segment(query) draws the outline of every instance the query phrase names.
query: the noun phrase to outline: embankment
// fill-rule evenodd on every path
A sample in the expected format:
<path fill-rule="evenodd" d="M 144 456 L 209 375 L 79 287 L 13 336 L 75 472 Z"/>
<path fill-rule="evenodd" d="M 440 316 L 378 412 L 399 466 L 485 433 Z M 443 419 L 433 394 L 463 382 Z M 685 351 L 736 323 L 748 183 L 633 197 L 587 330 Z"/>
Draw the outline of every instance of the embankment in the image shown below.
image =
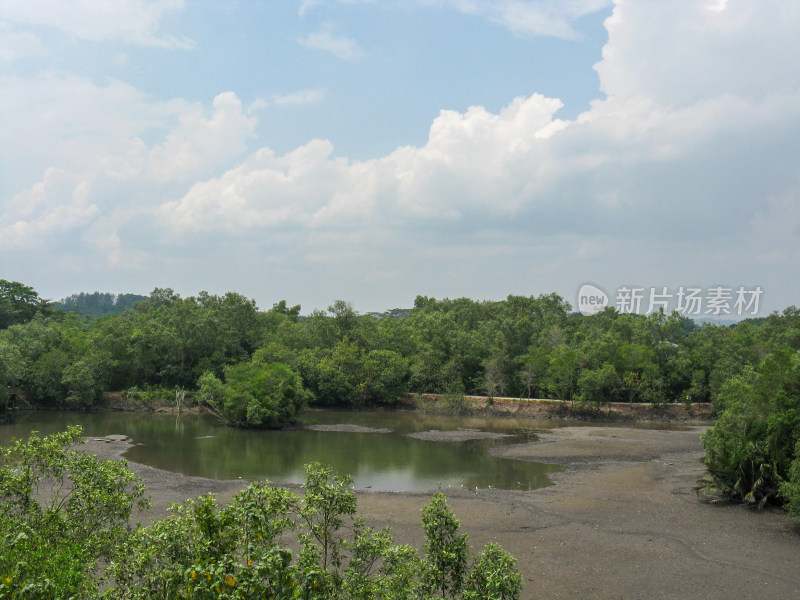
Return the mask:
<path fill-rule="evenodd" d="M 480 396 L 464 396 L 457 399 L 440 394 L 404 394 L 404 402 L 406 406 L 420 409 L 449 411 L 460 410 L 464 412 L 501 416 L 528 417 L 538 419 L 549 419 L 556 418 L 586 420 L 605 420 L 698 423 L 706 423 L 713 419 L 713 405 L 709 403 L 680 403 L 656 405 L 648 403 L 628 403 L 612 402 L 601 405 L 591 405 L 561 400 L 545 399 L 491 398 Z"/>

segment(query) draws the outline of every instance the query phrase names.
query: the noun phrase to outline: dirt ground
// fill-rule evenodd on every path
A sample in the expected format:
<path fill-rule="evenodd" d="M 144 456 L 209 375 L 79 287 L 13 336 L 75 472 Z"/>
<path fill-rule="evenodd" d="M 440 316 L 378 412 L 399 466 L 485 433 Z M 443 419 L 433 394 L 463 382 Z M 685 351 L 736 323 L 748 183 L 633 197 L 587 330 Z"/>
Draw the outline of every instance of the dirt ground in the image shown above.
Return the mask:
<path fill-rule="evenodd" d="M 560 463 L 568 469 L 554 476 L 555 486 L 528 492 L 483 490 L 476 493 L 463 490 L 447 491 L 449 502 L 476 551 L 487 541 L 497 541 L 515 556 L 526 581 L 523 599 L 726 599 L 735 598 L 784 599 L 800 598 L 800 534 L 780 509 L 754 512 L 737 505 L 712 505 L 698 498 L 692 487 L 705 473 L 699 426 L 678 430 L 632 429 L 621 427 L 567 427 L 543 434 L 540 441 L 497 449 L 498 455 L 512 459 Z M 420 511 L 430 494 L 358 492 L 359 514 L 376 527 L 391 526 L 396 541 L 421 546 Z M 223 503 L 244 485 L 242 481 L 220 481 L 183 476 L 132 463 L 130 467 L 142 477 L 154 501 L 154 509 L 136 517 L 144 522 L 164 515 L 167 504 L 214 491 Z M 108 458 L 116 458 L 128 447 L 126 442 L 89 440 L 86 450 Z"/>

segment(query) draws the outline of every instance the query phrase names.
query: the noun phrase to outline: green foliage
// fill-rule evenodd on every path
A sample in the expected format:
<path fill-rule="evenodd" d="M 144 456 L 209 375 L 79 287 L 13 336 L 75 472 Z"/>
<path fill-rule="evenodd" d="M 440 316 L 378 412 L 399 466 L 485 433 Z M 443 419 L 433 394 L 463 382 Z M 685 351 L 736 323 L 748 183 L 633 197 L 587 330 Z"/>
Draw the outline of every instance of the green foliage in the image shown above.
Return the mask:
<path fill-rule="evenodd" d="M 400 395 L 404 391 L 408 372 L 407 361 L 396 351 L 382 349 L 366 351 L 350 340 L 344 339 L 336 343 L 332 348 L 316 350 L 308 349 L 301 351 L 296 361 L 298 370 L 303 376 L 318 403 L 333 405 L 352 405 L 391 404 L 396 403 Z"/>
<path fill-rule="evenodd" d="M 785 506 L 787 511 L 800 522 L 800 442 L 799 440 L 794 449 L 794 459 L 790 466 L 788 479 L 780 484 L 780 494 L 785 502 Z"/>
<path fill-rule="evenodd" d="M 516 559 L 498 544 L 492 542 L 485 545 L 482 553 L 469 574 L 463 596 L 464 600 L 511 600 L 519 598 L 524 581 L 522 575 L 516 570 Z"/>
<path fill-rule="evenodd" d="M 2 598 L 92 598 L 97 595 L 97 561 L 112 559 L 129 534 L 128 520 L 134 507 L 144 508 L 148 505 L 141 482 L 127 467 L 125 461 L 104 461 L 72 448 L 82 441 L 80 428 L 69 428 L 67 432 L 41 437 L 34 432 L 27 440 L 18 440 L 0 450 L 0 590 Z"/>
<path fill-rule="evenodd" d="M 184 299 L 169 288 L 157 288 L 123 313 L 91 320 L 50 310 L 27 285 L 0 281 L 0 321 L 0 358 L 0 377 L 19 389 L 29 401 L 41 405 L 82 408 L 95 406 L 103 391 L 158 388 L 194 391 L 205 372 L 227 383 L 228 371 L 233 378 L 253 378 L 253 363 L 280 363 L 290 366 L 319 404 L 341 406 L 394 405 L 404 393 L 457 393 L 552 398 L 600 405 L 613 401 L 664 403 L 713 401 L 721 414 L 725 386 L 749 368 L 755 368 L 769 353 L 800 349 L 800 310 L 792 306 L 767 318 L 743 322 L 733 327 L 697 326 L 679 313 L 621 314 L 609 307 L 592 317 L 573 314 L 568 303 L 555 294 L 533 297 L 509 296 L 504 300 L 477 302 L 464 298 L 440 300 L 419 296 L 411 310 L 390 312 L 406 318 L 357 313 L 349 303 L 338 299 L 325 311 L 315 311 L 305 317 L 282 299 L 266 311 L 259 311 L 254 302 L 238 294 L 213 295 L 205 292 Z M 239 405 L 253 407 L 232 423 L 276 422 L 241 392 Z M 98 307 L 109 306 L 113 295 L 77 294 L 75 302 Z M 135 298 L 113 297 L 115 306 Z"/>
<path fill-rule="evenodd" d="M 305 406 L 310 396 L 304 389 L 301 378 L 289 366 L 279 363 L 262 363 L 255 360 L 247 363 L 239 363 L 225 368 L 225 382 L 220 380 L 210 372 L 203 373 L 198 382 L 198 398 L 214 406 L 227 421 L 237 426 L 275 428 L 296 422 L 300 412 Z"/>
<path fill-rule="evenodd" d="M 713 427 L 704 434 L 705 459 L 711 479 L 701 484 L 703 489 L 719 491 L 736 500 L 760 507 L 770 502 L 780 501 L 779 492 L 791 503 L 797 473 L 792 464 L 797 458 L 797 443 L 800 438 L 800 353 L 784 351 L 768 355 L 755 370 L 747 368 L 741 375 L 726 382 L 721 389 L 719 405 L 723 408 Z"/>
<path fill-rule="evenodd" d="M 122 314 L 125 310 L 132 309 L 136 303 L 147 300 L 147 296 L 132 294 L 121 294 L 117 295 L 110 293 L 85 293 L 81 292 L 67 297 L 53 303 L 53 308 L 67 312 L 74 312 L 94 318 L 105 316 Z"/>
<path fill-rule="evenodd" d="M 306 467 L 306 476 L 304 502 L 299 514 L 305 523 L 307 531 L 300 536 L 303 546 L 302 560 L 306 564 L 319 564 L 325 574 L 334 575 L 333 580 L 325 584 L 326 587 L 342 584 L 336 573 L 329 572 L 329 567 L 342 568 L 342 552 L 346 541 L 336 536 L 344 524 L 345 517 L 353 517 L 356 512 L 356 499 L 355 494 L 350 487 L 353 481 L 351 476 L 333 474 L 331 469 L 318 464 L 311 464 Z"/>
<path fill-rule="evenodd" d="M 598 369 L 585 369 L 578 380 L 579 398 L 582 402 L 588 402 L 600 405 L 605 403 L 614 398 L 621 384 L 620 379 L 613 365 L 606 363 Z"/>
<path fill-rule="evenodd" d="M 425 562 L 424 581 L 431 592 L 440 593 L 442 597 L 456 598 L 461 591 L 468 571 L 467 566 L 468 538 L 466 534 L 457 534 L 460 524 L 447 505 L 445 496 L 441 492 L 434 495 L 431 501 L 422 511 L 422 524 L 425 535 Z"/>
<path fill-rule="evenodd" d="M 0 329 L 4 329 L 12 325 L 29 322 L 37 314 L 47 314 L 51 312 L 50 304 L 39 297 L 37 292 L 32 288 L 21 283 L 0 279 Z"/>
<path fill-rule="evenodd" d="M 449 598 L 459 598 L 464 586 L 464 598 L 518 600 L 523 580 L 512 557 L 496 544 L 489 544 L 469 569 L 466 535 L 457 535 L 458 523 L 439 494 L 422 510 L 426 533 L 426 557 L 421 557 L 413 547 L 394 544 L 389 529 L 375 530 L 356 518 L 356 503 L 350 477 L 337 475 L 320 464 L 308 465 L 303 497 L 265 483 L 253 483 L 237 494 L 229 505 L 220 508 L 212 494 L 171 507 L 169 517 L 136 530 L 108 568 L 108 598 L 116 600 L 148 600 L 158 598 L 218 598 L 241 599 L 262 598 L 426 600 L 443 589 Z M 290 539 L 296 539 L 300 550 L 295 554 L 284 545 Z"/>
<path fill-rule="evenodd" d="M 38 315 L 28 323 L 14 325 L 0 333 L 0 358 L 8 357 L 12 377 L 17 387 L 24 389 L 28 398 L 35 402 L 59 406 L 88 407 L 97 402 L 105 386 L 111 359 L 108 353 L 92 344 L 89 325 L 74 315 L 62 315 L 50 317 Z"/>
<path fill-rule="evenodd" d="M 365 402 L 383 404 L 395 404 L 405 388 L 408 371 L 407 361 L 398 353 L 392 350 L 372 350 L 365 355 L 363 361 L 363 378 L 359 385 L 359 392 L 363 397 Z"/>

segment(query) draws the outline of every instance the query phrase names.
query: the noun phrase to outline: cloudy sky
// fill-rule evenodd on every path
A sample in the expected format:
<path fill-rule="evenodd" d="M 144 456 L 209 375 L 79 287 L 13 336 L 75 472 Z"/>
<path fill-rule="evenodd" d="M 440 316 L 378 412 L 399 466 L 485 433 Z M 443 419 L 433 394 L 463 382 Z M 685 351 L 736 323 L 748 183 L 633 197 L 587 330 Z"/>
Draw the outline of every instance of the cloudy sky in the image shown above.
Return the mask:
<path fill-rule="evenodd" d="M 51 300 L 82 291 L 147 293 L 155 287 L 171 287 L 182 295 L 239 291 L 266 307 L 283 298 L 307 312 L 345 298 L 361 312 L 411 306 L 416 295 L 486 299 L 557 292 L 575 305 L 578 286 L 590 281 L 613 295 L 621 286 L 762 288 L 761 313 L 800 303 L 800 2 L 755 0 L 113 0 L 0 0 L 0 278 L 23 281 Z"/>

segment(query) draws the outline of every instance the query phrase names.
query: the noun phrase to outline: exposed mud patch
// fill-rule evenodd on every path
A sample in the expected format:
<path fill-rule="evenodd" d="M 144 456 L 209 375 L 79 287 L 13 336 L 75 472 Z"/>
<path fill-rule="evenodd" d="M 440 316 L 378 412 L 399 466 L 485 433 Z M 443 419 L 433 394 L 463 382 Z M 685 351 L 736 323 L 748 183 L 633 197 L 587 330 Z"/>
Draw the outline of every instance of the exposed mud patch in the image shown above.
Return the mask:
<path fill-rule="evenodd" d="M 654 459 L 668 452 L 683 452 L 696 449 L 700 434 L 708 428 L 699 426 L 672 430 L 645 429 L 618 427 L 568 427 L 539 432 L 538 440 L 527 443 L 493 448 L 492 453 L 497 457 L 548 462 L 569 466 L 585 463 L 597 464 L 603 462 L 626 461 L 640 462 Z"/>
<path fill-rule="evenodd" d="M 459 442 L 482 439 L 493 439 L 511 437 L 511 434 L 504 434 L 468 429 L 461 429 L 452 431 L 431 430 L 423 432 L 408 434 L 408 437 L 429 441 L 444 442 Z"/>
<path fill-rule="evenodd" d="M 387 428 L 375 428 L 351 424 L 316 424 L 314 425 L 308 425 L 304 428 L 316 431 L 340 432 L 353 433 L 390 433 L 394 430 Z"/>

